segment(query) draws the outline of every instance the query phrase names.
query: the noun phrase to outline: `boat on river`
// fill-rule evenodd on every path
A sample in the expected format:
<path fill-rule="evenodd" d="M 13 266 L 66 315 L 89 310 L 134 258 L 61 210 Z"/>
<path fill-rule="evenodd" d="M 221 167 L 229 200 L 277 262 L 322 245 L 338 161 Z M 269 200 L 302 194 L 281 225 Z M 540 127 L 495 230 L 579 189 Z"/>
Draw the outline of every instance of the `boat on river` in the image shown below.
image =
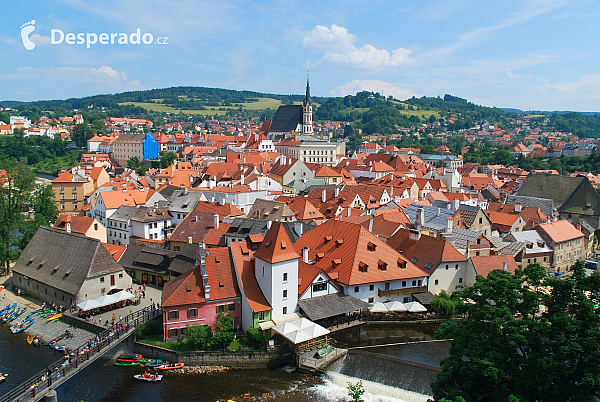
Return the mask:
<path fill-rule="evenodd" d="M 184 367 L 184 363 L 180 363 L 163 364 L 159 366 L 158 367 L 159 370 L 170 370 L 182 368 Z"/>
<path fill-rule="evenodd" d="M 125 362 L 117 361 L 113 364 L 116 366 L 129 367 L 135 366 L 139 366 L 141 364 L 138 362 Z"/>
<path fill-rule="evenodd" d="M 27 317 L 29 318 L 25 320 L 19 324 L 18 322 L 16 325 L 11 326 L 11 331 L 14 335 L 15 334 L 22 332 L 28 328 L 34 323 L 34 319 L 31 318 L 31 317 Z"/>
<path fill-rule="evenodd" d="M 139 361 L 144 357 L 140 354 L 122 354 L 115 360 L 118 362 L 134 362 L 139 363 Z"/>
<path fill-rule="evenodd" d="M 145 374 L 140 374 L 134 375 L 134 379 L 141 381 L 150 382 L 158 382 L 162 380 L 163 376 L 163 375 L 156 374 L 152 374 L 144 373 Z"/>

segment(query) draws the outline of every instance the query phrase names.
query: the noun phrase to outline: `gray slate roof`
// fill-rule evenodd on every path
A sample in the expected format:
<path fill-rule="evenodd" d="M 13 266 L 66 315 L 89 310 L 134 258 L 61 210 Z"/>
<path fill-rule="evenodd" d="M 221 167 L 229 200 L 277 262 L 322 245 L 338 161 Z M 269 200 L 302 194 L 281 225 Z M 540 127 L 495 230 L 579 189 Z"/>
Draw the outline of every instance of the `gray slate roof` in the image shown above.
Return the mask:
<path fill-rule="evenodd" d="M 181 249 L 170 265 L 169 269 L 174 272 L 181 274 L 185 273 L 194 268 L 196 260 L 196 254 L 198 250 L 198 246 L 195 244 L 186 243 Z"/>
<path fill-rule="evenodd" d="M 154 273 L 165 274 L 167 273 L 172 261 L 178 253 L 174 251 L 135 245 L 130 244 L 123 254 L 119 262 L 125 269 L 135 269 L 142 270 Z"/>
<path fill-rule="evenodd" d="M 405 208 L 403 212 L 414 227 L 416 220 L 417 208 L 423 208 L 424 212 L 424 227 L 440 231 L 444 231 L 446 227 L 446 222 L 448 217 L 453 217 L 455 211 L 446 209 L 438 208 L 414 203 Z"/>
<path fill-rule="evenodd" d="M 122 266 L 113 258 L 100 241 L 77 234 L 46 227 L 40 227 L 22 253 L 15 265 L 13 271 L 54 288 L 74 295 L 78 293 L 86 278 L 92 278 L 104 275 L 123 272 Z"/>
<path fill-rule="evenodd" d="M 122 205 L 107 219 L 112 220 L 114 220 L 122 222 L 129 222 L 129 221 L 133 215 L 134 215 L 138 208 L 136 207 L 126 205 Z"/>
<path fill-rule="evenodd" d="M 225 234 L 226 237 L 244 241 L 249 234 L 262 234 L 264 237 L 268 231 L 267 220 L 263 219 L 235 218 L 227 232 Z M 296 221 L 292 222 L 281 222 L 293 244 L 298 240 L 300 236 L 298 233 L 299 226 L 302 226 L 302 233 L 305 233 L 317 226 L 314 222 L 308 223 L 300 221 Z"/>
<path fill-rule="evenodd" d="M 169 212 L 167 207 L 150 207 L 140 206 L 131 218 L 132 221 L 146 223 L 166 220 L 172 218 Z"/>
<path fill-rule="evenodd" d="M 452 229 L 452 233 L 455 239 L 454 246 L 460 249 L 467 249 L 467 240 L 471 244 L 475 244 L 476 240 L 482 236 L 482 232 L 473 231 L 468 229 L 464 229 L 459 227 L 454 226 Z"/>
<path fill-rule="evenodd" d="M 199 201 L 203 197 L 203 193 L 201 191 L 193 190 L 175 190 L 169 198 L 166 204 L 171 212 L 182 213 L 186 214 L 194 210 Z"/>
<path fill-rule="evenodd" d="M 302 123 L 303 114 L 303 110 L 301 105 L 285 105 L 279 107 L 272 120 L 269 132 L 290 132 L 297 129 L 298 124 Z"/>
<path fill-rule="evenodd" d="M 304 314 L 306 314 L 310 320 L 314 321 L 343 314 L 368 308 L 369 304 L 353 297 L 339 293 L 335 293 L 327 295 L 308 299 L 299 300 L 298 305 Z"/>
<path fill-rule="evenodd" d="M 293 217 L 295 220 L 295 214 L 285 202 L 261 199 L 259 198 L 255 200 L 251 209 L 246 216 L 249 218 L 262 218 L 273 221 L 279 221 Z"/>
<path fill-rule="evenodd" d="M 536 207 L 540 209 L 546 216 L 552 217 L 555 206 L 553 199 L 545 198 L 533 197 L 517 195 L 508 195 L 506 203 L 512 205 L 517 203 L 521 203 L 525 207 Z"/>

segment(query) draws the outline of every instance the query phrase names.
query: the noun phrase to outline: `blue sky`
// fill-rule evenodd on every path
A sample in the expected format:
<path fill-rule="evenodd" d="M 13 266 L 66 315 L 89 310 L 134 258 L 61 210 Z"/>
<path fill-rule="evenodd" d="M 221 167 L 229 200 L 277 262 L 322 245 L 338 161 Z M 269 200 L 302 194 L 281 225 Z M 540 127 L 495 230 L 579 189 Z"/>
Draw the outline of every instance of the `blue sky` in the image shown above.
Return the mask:
<path fill-rule="evenodd" d="M 281 94 L 304 93 L 306 70 L 310 70 L 312 94 L 323 96 L 354 94 L 361 90 L 377 91 L 403 99 L 413 96 L 435 96 L 449 93 L 483 105 L 524 109 L 597 111 L 600 107 L 600 8 L 597 1 L 527 0 L 493 2 L 477 0 L 393 1 L 289 1 L 105 0 L 101 1 L 83 0 L 27 1 L 5 0 L 0 18 L 0 99 L 21 100 L 57 99 L 131 90 L 187 85 L 242 89 Z M 168 38 L 166 45 L 94 44 L 88 49 L 85 45 L 51 44 L 51 29 L 59 29 L 65 34 L 134 33 L 139 28 L 141 32 Z M 35 29 L 28 37 L 36 46 L 29 52 L 22 44 L 20 26 L 35 19 Z"/>

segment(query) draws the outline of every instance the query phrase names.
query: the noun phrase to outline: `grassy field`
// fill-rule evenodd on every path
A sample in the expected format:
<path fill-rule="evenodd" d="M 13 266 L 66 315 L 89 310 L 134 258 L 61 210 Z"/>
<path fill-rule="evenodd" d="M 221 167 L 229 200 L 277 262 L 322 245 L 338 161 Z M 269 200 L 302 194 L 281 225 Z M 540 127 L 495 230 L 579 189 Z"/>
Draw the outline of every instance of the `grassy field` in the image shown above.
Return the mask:
<path fill-rule="evenodd" d="M 63 167 L 70 167 L 77 163 L 80 159 L 80 151 L 69 152 L 66 156 L 42 160 L 35 165 L 35 169 L 40 172 L 47 173 L 52 175 L 56 175 L 58 170 Z"/>
<path fill-rule="evenodd" d="M 258 98 L 258 102 L 252 102 L 236 103 L 229 106 L 208 106 L 206 110 L 199 110 L 195 109 L 189 110 L 180 110 L 161 103 L 145 102 L 128 102 L 118 103 L 121 105 L 131 105 L 143 108 L 149 111 L 177 113 L 182 112 L 185 114 L 216 115 L 214 114 L 222 115 L 226 114 L 227 110 L 238 109 L 241 105 L 244 110 L 264 110 L 268 108 L 275 109 L 282 105 L 282 102 L 278 100 L 270 98 Z M 152 99 L 156 102 L 161 102 L 163 99 Z M 180 96 L 181 99 L 187 98 L 184 96 Z M 217 110 L 219 109 L 227 109 L 225 110 Z"/>

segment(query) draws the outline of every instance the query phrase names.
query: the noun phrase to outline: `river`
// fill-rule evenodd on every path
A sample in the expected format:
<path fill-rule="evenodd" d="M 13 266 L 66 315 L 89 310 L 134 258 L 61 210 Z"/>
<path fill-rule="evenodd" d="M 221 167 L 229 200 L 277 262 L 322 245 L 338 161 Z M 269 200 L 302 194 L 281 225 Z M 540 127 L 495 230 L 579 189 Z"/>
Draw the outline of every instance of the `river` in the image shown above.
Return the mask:
<path fill-rule="evenodd" d="M 422 391 L 427 389 L 429 379 L 434 375 L 433 371 L 424 374 L 411 367 L 388 362 L 384 372 L 378 356 L 398 356 L 405 360 L 434 365 L 447 353 L 447 344 L 426 344 L 367 349 L 359 357 L 352 355 L 339 361 L 323 377 L 301 374 L 286 368 L 277 370 L 261 369 L 236 369 L 214 374 L 194 375 L 166 374 L 162 382 L 151 384 L 135 381 L 132 376 L 141 372 L 139 367 L 116 367 L 109 358 L 101 358 L 68 382 L 57 389 L 59 402 L 74 401 L 136 401 L 168 402 L 177 401 L 212 401 L 243 400 L 303 402 L 307 401 L 326 402 L 347 400 L 347 382 L 356 382 L 360 377 L 367 392 L 363 398 L 366 402 L 425 402 L 428 397 Z M 3 353 L 0 362 L 0 371 L 10 373 L 5 382 L 0 385 L 0 394 L 7 391 L 57 359 L 59 355 L 46 347 L 36 348 L 26 343 L 24 334 L 12 335 L 5 324 L 0 329 L 0 347 Z M 411 337 L 432 338 L 435 327 L 420 325 L 396 327 L 387 325 L 355 328 L 334 335 L 339 344 L 351 347 L 404 341 Z"/>

